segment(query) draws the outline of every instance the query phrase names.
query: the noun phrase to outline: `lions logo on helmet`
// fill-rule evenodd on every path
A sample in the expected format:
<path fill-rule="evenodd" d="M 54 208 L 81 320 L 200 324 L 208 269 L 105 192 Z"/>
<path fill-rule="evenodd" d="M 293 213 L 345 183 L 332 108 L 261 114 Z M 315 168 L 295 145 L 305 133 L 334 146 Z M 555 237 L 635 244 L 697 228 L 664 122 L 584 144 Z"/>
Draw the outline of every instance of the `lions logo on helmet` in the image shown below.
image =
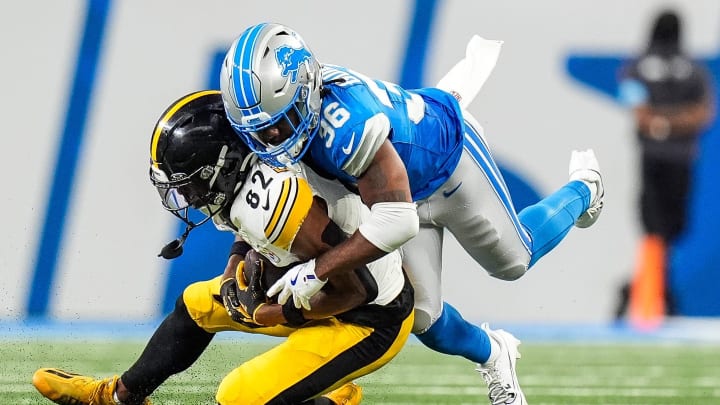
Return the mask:
<path fill-rule="evenodd" d="M 321 104 L 320 92 L 322 81 L 321 65 L 299 35 L 293 30 L 283 25 L 272 23 L 262 23 L 246 29 L 233 43 L 227 53 L 222 68 L 220 81 L 225 110 L 232 127 L 240 137 L 263 161 L 276 168 L 288 168 L 298 162 L 319 130 L 319 120 Z M 263 140 L 261 135 L 264 130 L 281 123 L 292 130 L 291 135 L 275 144 Z"/>
<path fill-rule="evenodd" d="M 283 77 L 290 75 L 290 79 L 291 83 L 297 83 L 298 72 L 301 64 L 306 63 L 313 56 L 304 48 L 297 49 L 287 46 L 283 46 L 275 50 L 276 58 L 282 69 L 281 74 Z"/>

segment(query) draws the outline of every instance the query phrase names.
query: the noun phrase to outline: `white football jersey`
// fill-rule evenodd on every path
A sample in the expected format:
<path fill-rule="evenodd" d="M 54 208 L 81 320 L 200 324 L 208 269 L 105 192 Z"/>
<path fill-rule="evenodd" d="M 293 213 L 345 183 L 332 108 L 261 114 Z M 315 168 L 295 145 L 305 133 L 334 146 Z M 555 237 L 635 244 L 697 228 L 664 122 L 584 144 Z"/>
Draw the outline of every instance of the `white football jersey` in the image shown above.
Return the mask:
<path fill-rule="evenodd" d="M 254 249 L 265 257 L 275 266 L 283 267 L 299 261 L 298 257 L 291 252 L 293 242 L 310 209 L 315 194 L 324 200 L 328 207 L 328 216 L 348 235 L 353 233 L 370 212 L 357 195 L 351 193 L 338 182 L 322 178 L 304 165 L 299 165 L 297 171 L 282 170 L 278 171 L 258 161 L 251 168 L 245 181 L 231 208 L 230 217 L 239 235 Z M 402 269 L 402 261 L 399 251 L 395 251 L 369 264 L 368 268 L 375 279 L 378 287 L 378 296 L 371 303 L 383 305 L 393 300 L 403 288 L 404 280 Z"/>

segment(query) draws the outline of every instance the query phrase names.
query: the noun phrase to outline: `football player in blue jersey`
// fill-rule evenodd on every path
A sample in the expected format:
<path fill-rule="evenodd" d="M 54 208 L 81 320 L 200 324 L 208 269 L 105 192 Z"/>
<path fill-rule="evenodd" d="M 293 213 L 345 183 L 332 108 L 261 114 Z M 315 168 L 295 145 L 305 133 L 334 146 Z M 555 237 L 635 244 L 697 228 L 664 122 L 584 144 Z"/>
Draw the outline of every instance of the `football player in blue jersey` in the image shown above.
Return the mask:
<path fill-rule="evenodd" d="M 309 307 L 309 299 L 321 288 L 328 275 L 351 269 L 402 247 L 404 264 L 415 289 L 415 333 L 425 345 L 439 352 L 463 356 L 475 362 L 489 386 L 491 403 L 526 404 L 514 371 L 519 341 L 507 332 L 469 324 L 441 295 L 442 243 L 444 230 L 449 230 L 469 254 L 493 277 L 509 281 L 521 277 L 536 261 L 556 246 L 574 225 L 583 228 L 593 224 L 602 210 L 604 192 L 599 166 L 592 150 L 572 152 L 570 164 L 570 181 L 554 193 L 517 213 L 478 123 L 464 108 L 471 102 L 485 78 L 473 77 L 478 70 L 489 74 L 484 40 L 470 41 L 468 56 L 439 88 L 404 89 L 395 84 L 371 78 L 345 67 L 321 64 L 297 32 L 279 23 L 262 23 L 247 28 L 232 44 L 223 63 L 220 81 L 226 113 L 236 132 L 261 159 L 277 168 L 292 168 L 299 160 L 327 178 L 335 179 L 360 195 L 372 214 L 349 239 L 311 261 L 294 267 L 268 291 L 284 303 L 291 295 L 296 306 Z"/>

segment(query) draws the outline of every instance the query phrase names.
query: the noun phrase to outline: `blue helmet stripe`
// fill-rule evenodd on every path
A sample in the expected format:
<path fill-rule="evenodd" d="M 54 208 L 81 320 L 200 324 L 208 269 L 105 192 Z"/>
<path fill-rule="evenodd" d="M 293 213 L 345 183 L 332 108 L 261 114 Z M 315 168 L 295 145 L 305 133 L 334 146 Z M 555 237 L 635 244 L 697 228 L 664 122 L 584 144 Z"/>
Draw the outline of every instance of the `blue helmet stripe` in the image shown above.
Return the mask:
<path fill-rule="evenodd" d="M 512 204 L 510 194 L 499 170 L 491 156 L 490 151 L 484 140 L 466 120 L 464 138 L 465 136 L 464 148 L 469 152 L 473 159 L 483 170 L 488 176 L 505 208 L 506 211 L 513 222 L 517 232 L 529 253 L 531 251 L 530 247 L 532 242 L 527 232 L 521 224 Z"/>
<path fill-rule="evenodd" d="M 252 78 L 252 66 L 253 60 L 252 56 L 253 50 L 258 39 L 258 34 L 268 24 L 262 23 L 250 28 L 243 33 L 239 39 L 234 50 L 233 68 L 236 73 L 233 78 L 238 104 L 243 108 L 259 104 L 259 98 L 253 87 Z"/>

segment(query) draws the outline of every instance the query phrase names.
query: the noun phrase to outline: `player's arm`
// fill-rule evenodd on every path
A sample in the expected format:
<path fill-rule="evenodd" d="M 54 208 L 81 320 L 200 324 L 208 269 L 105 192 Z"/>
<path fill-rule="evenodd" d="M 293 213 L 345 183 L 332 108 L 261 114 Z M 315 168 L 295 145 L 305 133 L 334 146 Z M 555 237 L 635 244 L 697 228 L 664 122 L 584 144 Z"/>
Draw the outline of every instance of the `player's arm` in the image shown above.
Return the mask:
<path fill-rule="evenodd" d="M 348 311 L 374 299 L 377 292 L 377 285 L 365 266 L 359 266 L 355 271 L 339 272 L 328 279 L 322 290 L 311 298 L 311 309 L 297 309 L 291 301 L 284 305 L 278 304 L 267 304 L 259 307 L 253 316 L 254 322 L 264 325 L 287 324 L 300 324 L 307 320 L 314 319 L 321 319 Z M 340 228 L 328 217 L 324 203 L 321 199 L 315 197 L 309 210 L 293 241 L 291 249 L 293 253 L 303 260 L 308 260 L 332 249 L 332 247 L 344 241 L 346 237 Z M 253 269 L 245 267 L 245 274 L 251 273 Z M 246 263 L 245 266 L 256 265 L 253 263 Z"/>
<path fill-rule="evenodd" d="M 352 269 L 377 259 L 401 246 L 417 234 L 419 223 L 416 210 L 412 200 L 408 177 L 404 164 L 390 142 L 387 138 L 377 150 L 370 164 L 358 179 L 358 187 L 362 200 L 371 210 L 371 215 L 350 238 L 317 258 L 315 262 L 315 274 L 323 279 L 337 272 Z"/>
<path fill-rule="evenodd" d="M 368 301 L 368 297 L 375 294 L 377 288 L 364 265 L 358 265 L 352 268 L 356 271 L 338 272 L 327 279 L 327 285 L 317 294 L 311 298 L 311 304 L 312 310 L 305 310 L 304 314 L 307 319 L 318 319 L 348 311 Z M 322 199 L 315 197 L 308 214 L 298 232 L 292 246 L 292 252 L 303 260 L 307 260 L 320 256 L 324 253 L 329 251 L 347 239 L 342 230 L 328 217 L 326 205 Z M 365 275 L 361 280 L 359 276 Z"/>
<path fill-rule="evenodd" d="M 711 98 L 706 96 L 701 100 L 697 102 L 667 107 L 652 107 L 646 105 L 636 110 L 637 119 L 641 130 L 645 133 L 651 134 L 658 131 L 657 126 L 663 126 L 667 128 L 667 132 L 677 135 L 684 135 L 695 136 L 705 127 L 710 123 L 713 118 L 714 107 Z"/>
<path fill-rule="evenodd" d="M 419 227 L 419 221 L 415 205 L 412 200 L 407 173 L 404 164 L 390 142 L 385 138 L 378 147 L 369 163 L 358 178 L 358 188 L 364 203 L 370 207 L 371 214 L 349 238 L 317 257 L 293 268 L 280 280 L 269 289 L 268 295 L 273 296 L 277 294 L 279 303 L 285 303 L 291 295 L 295 306 L 310 309 L 310 298 L 320 290 L 324 281 L 333 276 L 365 265 L 398 248 L 417 234 Z"/>
<path fill-rule="evenodd" d="M 235 276 L 236 269 L 240 262 L 244 260 L 245 254 L 251 249 L 250 245 L 245 242 L 240 236 L 236 235 L 230 250 L 229 255 L 228 262 L 224 271 L 223 276 L 223 280 Z"/>
<path fill-rule="evenodd" d="M 254 317 L 254 322 L 268 326 L 280 324 L 301 325 L 307 320 L 320 319 L 343 313 L 366 303 L 368 299 L 368 289 L 356 272 L 346 272 L 331 277 L 325 287 L 311 298 L 312 309 L 296 308 L 291 301 L 283 305 L 277 304 L 267 304 L 258 309 Z"/>
<path fill-rule="evenodd" d="M 241 320 L 246 317 L 237 311 L 237 306 L 239 305 L 238 296 L 238 286 L 235 278 L 237 270 L 245 258 L 245 254 L 252 248 L 236 234 L 234 242 L 231 247 L 229 257 L 221 281 L 220 295 L 224 306 L 230 317 L 237 321 Z"/>

